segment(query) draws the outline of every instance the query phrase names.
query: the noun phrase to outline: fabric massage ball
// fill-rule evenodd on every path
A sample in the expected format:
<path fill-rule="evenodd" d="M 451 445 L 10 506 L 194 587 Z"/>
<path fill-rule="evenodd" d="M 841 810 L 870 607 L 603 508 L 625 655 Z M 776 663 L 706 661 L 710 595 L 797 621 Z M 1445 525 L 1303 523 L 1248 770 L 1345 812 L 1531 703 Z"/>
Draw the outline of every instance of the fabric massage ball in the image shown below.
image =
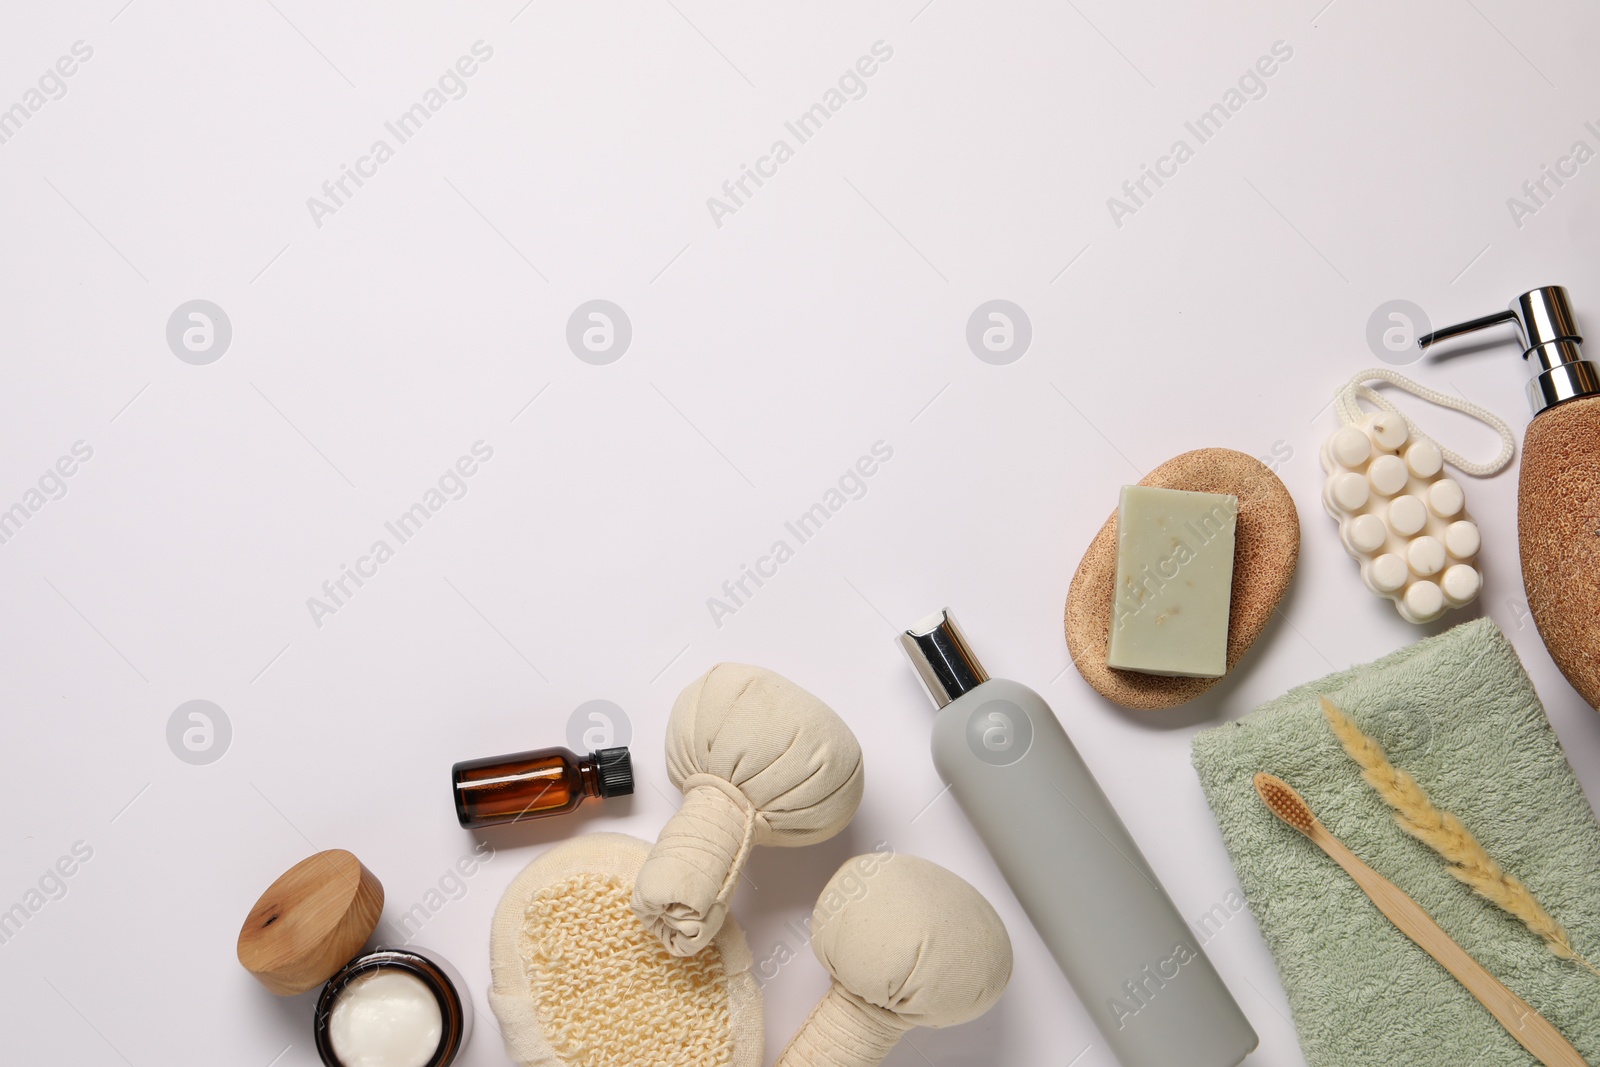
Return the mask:
<path fill-rule="evenodd" d="M 665 731 L 668 776 L 685 797 L 681 808 L 666 824 L 636 879 L 631 905 L 644 924 L 674 955 L 691 956 L 710 943 L 726 919 L 729 902 L 753 845 L 805 846 L 829 839 L 847 825 L 859 807 L 864 785 L 861 747 L 842 719 L 819 699 L 776 673 L 760 667 L 728 663 L 716 665 L 679 694 Z"/>
<path fill-rule="evenodd" d="M 963 879 L 932 862 L 909 855 L 872 853 L 848 860 L 828 882 L 813 912 L 811 945 L 817 958 L 834 979 L 832 985 L 778 1059 L 775 1067 L 877 1067 L 910 1028 L 956 1026 L 981 1016 L 997 1002 L 1011 977 L 1013 952 L 1004 924 L 988 901 Z"/>

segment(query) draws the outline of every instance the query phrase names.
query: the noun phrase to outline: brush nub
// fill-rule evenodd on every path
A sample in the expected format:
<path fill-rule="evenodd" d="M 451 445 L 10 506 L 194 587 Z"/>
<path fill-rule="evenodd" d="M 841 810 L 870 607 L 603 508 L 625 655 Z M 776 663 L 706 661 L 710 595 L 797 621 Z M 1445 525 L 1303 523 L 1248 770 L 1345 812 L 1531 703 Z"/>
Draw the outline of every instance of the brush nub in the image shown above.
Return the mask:
<path fill-rule="evenodd" d="M 1254 785 L 1264 804 L 1281 820 L 1303 834 L 1309 833 L 1316 818 L 1299 793 L 1281 779 L 1273 775 L 1263 772 L 1254 775 Z"/>

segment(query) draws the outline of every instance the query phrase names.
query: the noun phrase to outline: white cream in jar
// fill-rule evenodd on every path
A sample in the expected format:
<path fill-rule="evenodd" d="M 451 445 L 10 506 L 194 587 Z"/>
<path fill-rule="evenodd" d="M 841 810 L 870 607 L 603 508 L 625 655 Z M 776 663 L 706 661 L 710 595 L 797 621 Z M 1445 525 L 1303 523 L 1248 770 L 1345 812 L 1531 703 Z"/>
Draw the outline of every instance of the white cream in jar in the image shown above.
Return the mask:
<path fill-rule="evenodd" d="M 334 1053 L 342 1067 L 426 1067 L 436 1056 L 443 1033 L 443 1018 L 437 998 L 431 988 L 415 975 L 399 969 L 382 969 L 354 978 L 339 992 L 328 1020 L 328 1034 Z"/>

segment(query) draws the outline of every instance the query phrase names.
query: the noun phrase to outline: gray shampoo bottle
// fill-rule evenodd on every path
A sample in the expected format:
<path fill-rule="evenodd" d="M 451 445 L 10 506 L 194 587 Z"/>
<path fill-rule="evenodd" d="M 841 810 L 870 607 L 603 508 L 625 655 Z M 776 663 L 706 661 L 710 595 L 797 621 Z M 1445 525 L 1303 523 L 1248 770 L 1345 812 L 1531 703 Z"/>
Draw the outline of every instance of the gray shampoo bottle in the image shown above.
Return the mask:
<path fill-rule="evenodd" d="M 1035 692 L 1011 680 L 989 678 L 946 610 L 917 623 L 899 640 L 938 708 L 931 747 L 936 769 L 977 831 L 1030 920 L 1124 1067 L 1236 1067 L 1258 1043 L 1257 1035 L 1212 966 L 1048 705 Z"/>

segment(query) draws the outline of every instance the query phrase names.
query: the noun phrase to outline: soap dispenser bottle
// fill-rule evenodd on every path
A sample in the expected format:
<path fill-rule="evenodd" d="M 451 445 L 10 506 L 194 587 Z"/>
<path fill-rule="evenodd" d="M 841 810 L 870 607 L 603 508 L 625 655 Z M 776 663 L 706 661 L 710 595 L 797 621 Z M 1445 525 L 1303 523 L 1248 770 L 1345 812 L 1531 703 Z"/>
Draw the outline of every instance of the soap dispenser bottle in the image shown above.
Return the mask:
<path fill-rule="evenodd" d="M 1526 388 L 1533 415 L 1523 443 L 1518 494 L 1518 531 L 1523 579 L 1529 610 L 1553 661 L 1589 705 L 1600 708 L 1600 369 L 1582 357 L 1580 336 L 1564 286 L 1545 286 L 1517 296 L 1505 311 L 1419 336 L 1420 347 L 1488 327 L 1513 323 L 1518 330 L 1525 360 L 1536 361 L 1539 369 Z"/>

